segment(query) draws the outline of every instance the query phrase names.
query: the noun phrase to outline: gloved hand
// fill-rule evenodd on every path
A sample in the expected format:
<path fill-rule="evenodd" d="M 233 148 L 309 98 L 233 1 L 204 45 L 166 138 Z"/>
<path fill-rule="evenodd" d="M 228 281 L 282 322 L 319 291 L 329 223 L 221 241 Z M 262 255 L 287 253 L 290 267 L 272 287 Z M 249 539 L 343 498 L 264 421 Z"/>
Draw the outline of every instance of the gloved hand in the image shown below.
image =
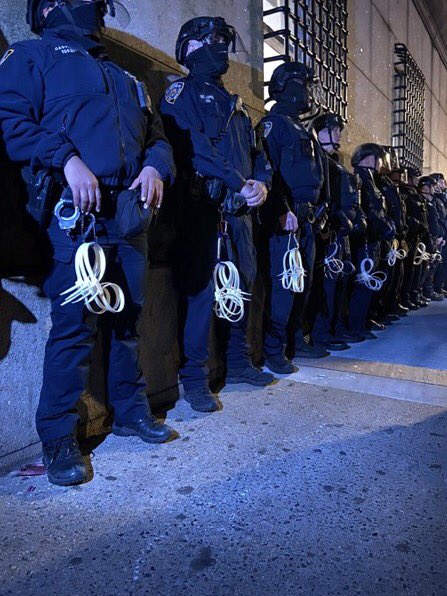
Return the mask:
<path fill-rule="evenodd" d="M 335 214 L 336 221 L 342 234 L 347 235 L 352 232 L 354 227 L 352 222 L 345 213 L 341 210 L 337 210 Z"/>
<path fill-rule="evenodd" d="M 362 236 L 366 234 L 367 228 L 367 222 L 366 218 L 364 214 L 361 210 L 357 210 L 356 213 L 355 218 L 353 222 L 353 230 L 352 234 L 355 236 Z"/>

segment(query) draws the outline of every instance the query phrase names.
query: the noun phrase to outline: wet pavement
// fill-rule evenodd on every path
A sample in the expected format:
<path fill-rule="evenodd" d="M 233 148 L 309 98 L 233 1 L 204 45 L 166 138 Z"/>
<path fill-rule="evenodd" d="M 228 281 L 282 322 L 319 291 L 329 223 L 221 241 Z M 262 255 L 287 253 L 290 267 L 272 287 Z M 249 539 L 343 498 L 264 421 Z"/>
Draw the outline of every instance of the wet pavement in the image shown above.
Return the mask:
<path fill-rule="evenodd" d="M 438 361 L 421 376 L 404 368 L 402 381 L 378 357 L 375 370 L 342 368 L 337 375 L 351 375 L 349 388 L 339 386 L 332 380 L 310 382 L 308 362 L 305 382 L 300 381 L 300 372 L 260 391 L 241 384 L 222 391 L 223 410 L 211 415 L 194 413 L 182 399 L 168 414 L 168 421 L 180 432 L 180 438 L 168 445 L 149 446 L 133 438 L 109 437 L 94 449 L 92 481 L 74 489 L 50 486 L 45 477 L 20 478 L 16 471 L 0 479 L 1 522 L 0 594 L 28 595 L 117 594 L 278 596 L 313 595 L 387 595 L 442 596 L 447 594 L 447 390 Z M 408 382 L 428 398 L 416 400 L 380 394 L 380 378 L 398 384 Z M 355 381 L 365 375 L 372 382 L 360 391 Z M 407 358 L 404 366 L 415 367 Z"/>

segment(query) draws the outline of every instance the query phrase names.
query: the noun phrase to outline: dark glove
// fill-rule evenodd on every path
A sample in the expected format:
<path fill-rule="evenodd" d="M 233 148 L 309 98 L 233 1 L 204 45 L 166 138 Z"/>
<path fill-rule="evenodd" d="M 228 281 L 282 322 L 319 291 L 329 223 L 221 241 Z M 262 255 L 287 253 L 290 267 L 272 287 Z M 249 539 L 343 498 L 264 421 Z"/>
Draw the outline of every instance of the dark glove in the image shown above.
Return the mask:
<path fill-rule="evenodd" d="M 354 227 L 352 222 L 345 213 L 341 210 L 337 210 L 335 214 L 335 221 L 338 226 L 340 231 L 343 235 L 347 235 L 352 233 Z"/>
<path fill-rule="evenodd" d="M 353 222 L 353 229 L 352 236 L 362 236 L 366 234 L 367 228 L 367 221 L 365 216 L 363 212 L 357 209 L 356 213 L 355 218 Z"/>

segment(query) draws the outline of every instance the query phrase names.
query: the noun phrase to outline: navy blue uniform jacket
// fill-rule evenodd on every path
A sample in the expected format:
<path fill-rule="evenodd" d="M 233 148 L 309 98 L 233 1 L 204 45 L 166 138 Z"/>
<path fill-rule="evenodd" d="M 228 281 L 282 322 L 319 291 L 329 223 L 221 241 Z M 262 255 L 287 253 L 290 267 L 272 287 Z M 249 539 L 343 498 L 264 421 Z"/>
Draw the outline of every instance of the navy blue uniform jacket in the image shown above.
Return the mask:
<path fill-rule="evenodd" d="M 171 149 L 165 137 L 159 116 L 154 112 L 150 115 L 140 107 L 135 79 L 105 56 L 95 57 L 70 38 L 49 30 L 41 40 L 30 40 L 14 44 L 7 51 L 0 66 L 0 124 L 7 152 L 11 160 L 30 164 L 35 169 L 61 170 L 71 156 L 78 155 L 102 183 L 111 186 L 128 186 L 139 174 L 143 166 L 150 165 L 157 169 L 164 179 L 173 179 L 174 167 Z"/>
<path fill-rule="evenodd" d="M 269 198 L 271 215 L 273 217 L 281 215 L 301 203 L 317 204 L 323 183 L 323 166 L 319 147 L 312 135 L 307 131 L 302 123 L 282 113 L 276 104 L 267 115 L 260 122 L 259 129 L 267 154 L 272 164 L 274 172 L 272 191 Z"/>
<path fill-rule="evenodd" d="M 244 106 L 240 102 L 232 115 L 231 107 L 233 96 L 224 87 L 216 83 L 196 77 L 187 76 L 177 81 L 170 86 L 161 101 L 160 109 L 168 138 L 173 142 L 176 164 L 187 179 L 196 171 L 208 178 L 220 178 L 227 188 L 233 191 L 240 191 L 247 179 L 255 179 L 270 185 L 271 181 L 271 169 L 261 145 L 257 145 L 251 120 Z"/>

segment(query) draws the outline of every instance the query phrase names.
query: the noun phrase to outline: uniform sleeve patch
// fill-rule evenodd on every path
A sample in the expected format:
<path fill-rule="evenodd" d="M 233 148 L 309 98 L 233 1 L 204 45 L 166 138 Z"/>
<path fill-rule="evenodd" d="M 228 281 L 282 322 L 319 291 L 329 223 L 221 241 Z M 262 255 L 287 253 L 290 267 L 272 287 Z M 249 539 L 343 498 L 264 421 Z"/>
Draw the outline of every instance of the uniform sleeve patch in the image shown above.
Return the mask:
<path fill-rule="evenodd" d="M 3 65 L 4 62 L 13 54 L 15 50 L 13 49 L 8 49 L 5 53 L 0 61 L 0 66 Z"/>
<path fill-rule="evenodd" d="M 267 138 L 273 127 L 273 122 L 269 121 L 267 121 L 263 123 L 262 128 L 262 136 L 263 138 Z"/>
<path fill-rule="evenodd" d="M 175 104 L 176 101 L 182 92 L 184 87 L 184 82 L 176 82 L 172 84 L 171 84 L 169 88 L 166 90 L 165 94 L 165 98 L 168 104 Z"/>

